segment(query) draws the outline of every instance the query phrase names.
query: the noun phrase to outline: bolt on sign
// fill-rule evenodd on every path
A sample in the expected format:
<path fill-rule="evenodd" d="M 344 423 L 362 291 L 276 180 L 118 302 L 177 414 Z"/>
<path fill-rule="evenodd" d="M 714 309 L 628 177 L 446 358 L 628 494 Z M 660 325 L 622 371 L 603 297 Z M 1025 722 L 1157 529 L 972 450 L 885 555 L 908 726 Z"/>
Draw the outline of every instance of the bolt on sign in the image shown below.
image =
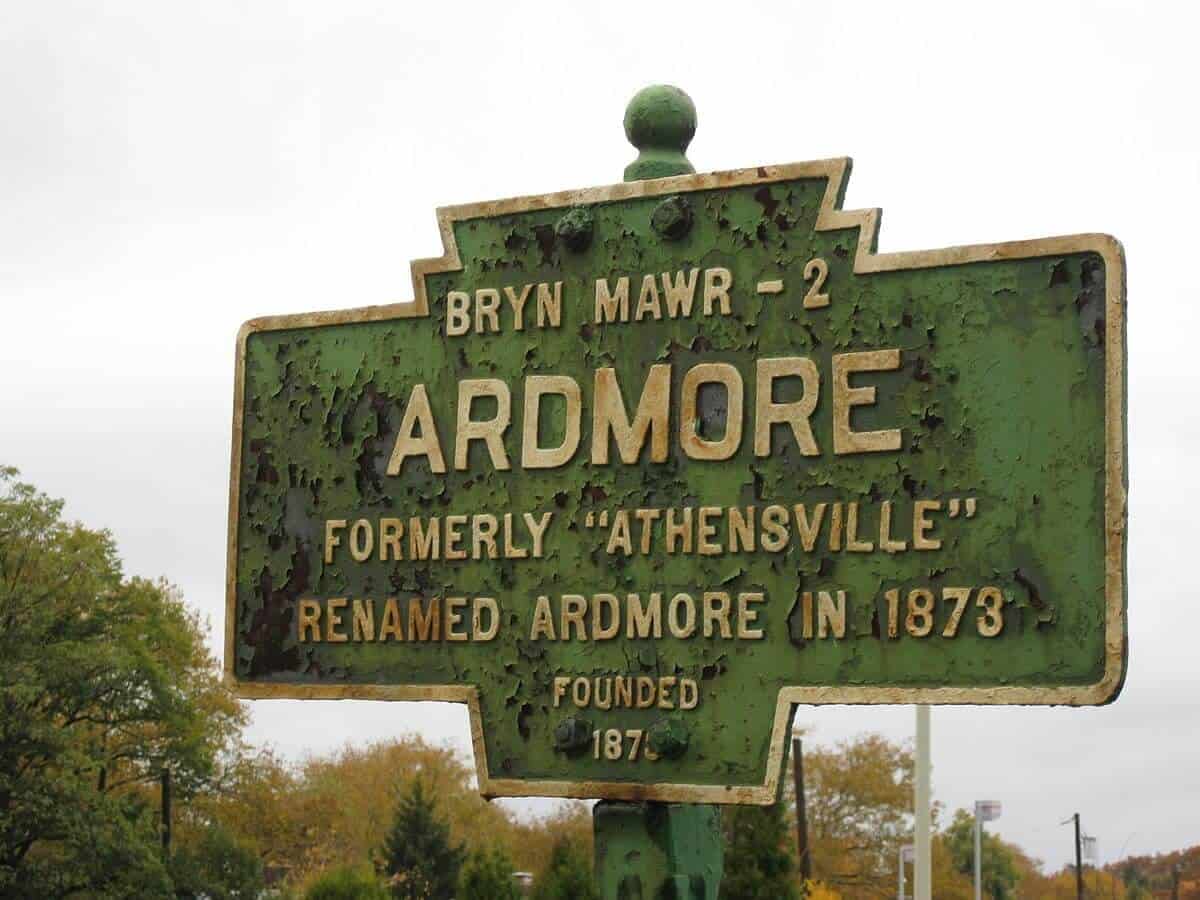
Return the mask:
<path fill-rule="evenodd" d="M 229 545 L 227 671 L 242 696 L 456 701 L 468 704 L 481 793 L 767 804 L 777 795 L 784 743 L 797 703 L 1103 704 L 1117 696 L 1125 669 L 1124 260 L 1116 240 L 1096 234 L 918 252 L 876 253 L 879 212 L 841 209 L 850 161 L 840 159 L 644 181 L 439 210 L 444 256 L 412 263 L 413 303 L 253 319 L 238 338 Z"/>

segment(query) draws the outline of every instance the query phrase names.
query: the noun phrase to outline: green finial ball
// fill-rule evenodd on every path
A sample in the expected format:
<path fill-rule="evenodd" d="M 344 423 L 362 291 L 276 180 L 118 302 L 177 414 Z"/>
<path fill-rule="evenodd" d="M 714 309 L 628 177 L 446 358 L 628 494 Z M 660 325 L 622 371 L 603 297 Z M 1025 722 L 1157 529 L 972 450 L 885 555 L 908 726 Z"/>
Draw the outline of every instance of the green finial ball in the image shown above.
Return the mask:
<path fill-rule="evenodd" d="M 690 97 L 680 89 L 667 85 L 654 85 L 639 91 L 628 104 L 624 119 L 624 130 L 629 140 L 639 151 L 639 157 L 625 169 L 625 181 L 633 181 L 695 172 L 684 152 L 694 136 L 697 123 L 696 109 Z"/>
<path fill-rule="evenodd" d="M 696 110 L 692 100 L 686 93 L 675 87 L 667 85 L 655 85 L 643 89 L 634 96 L 627 107 L 624 119 L 624 127 L 627 138 L 640 150 L 655 149 L 685 151 L 695 133 L 697 121 Z"/>

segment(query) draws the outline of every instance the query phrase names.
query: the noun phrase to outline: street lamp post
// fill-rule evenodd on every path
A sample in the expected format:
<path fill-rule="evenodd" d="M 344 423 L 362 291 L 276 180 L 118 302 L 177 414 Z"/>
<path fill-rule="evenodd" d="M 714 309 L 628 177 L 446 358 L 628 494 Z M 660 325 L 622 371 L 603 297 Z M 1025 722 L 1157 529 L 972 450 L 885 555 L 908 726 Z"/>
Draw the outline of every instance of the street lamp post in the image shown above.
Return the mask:
<path fill-rule="evenodd" d="M 914 789 L 914 858 L 913 887 L 915 900 L 932 900 L 931 877 L 931 754 L 930 709 L 928 705 L 917 705 L 916 710 L 916 751 Z"/>
<path fill-rule="evenodd" d="M 915 857 L 915 846 L 910 844 L 900 846 L 898 858 L 898 900 L 906 900 L 905 869 L 905 864 L 913 864 Z"/>
<path fill-rule="evenodd" d="M 976 801 L 974 808 L 975 815 L 974 830 L 974 894 L 975 900 L 982 900 L 982 823 L 1000 818 L 1001 810 L 1001 804 L 997 801 Z"/>

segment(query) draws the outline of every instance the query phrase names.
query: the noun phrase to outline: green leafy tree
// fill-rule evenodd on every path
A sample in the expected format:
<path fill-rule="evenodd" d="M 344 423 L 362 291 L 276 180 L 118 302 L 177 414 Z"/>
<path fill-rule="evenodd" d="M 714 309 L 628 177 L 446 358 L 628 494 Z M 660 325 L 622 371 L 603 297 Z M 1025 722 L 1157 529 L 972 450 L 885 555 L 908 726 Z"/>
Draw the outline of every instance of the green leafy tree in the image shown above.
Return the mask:
<path fill-rule="evenodd" d="M 519 900 L 522 896 L 513 879 L 513 863 L 502 849 L 493 847 L 472 853 L 463 868 L 457 900 Z"/>
<path fill-rule="evenodd" d="M 131 897 L 168 899 L 173 895 L 171 882 L 159 846 L 155 813 L 137 795 L 101 796 L 85 788 L 77 795 L 82 804 L 63 819 L 68 825 L 61 833 L 64 838 L 51 844 L 39 842 L 27 856 L 13 881 L 0 889 L 0 895 L 9 900 L 32 900 L 83 896 L 91 900 L 124 900 Z"/>
<path fill-rule="evenodd" d="M 453 900 L 465 854 L 463 846 L 451 844 L 449 824 L 437 815 L 433 798 L 427 796 L 423 782 L 419 777 L 400 801 L 390 830 L 385 840 L 380 868 L 391 888 L 392 895 L 403 900 Z"/>
<path fill-rule="evenodd" d="M 170 861 L 170 870 L 176 897 L 180 900 L 247 900 L 258 897 L 264 887 L 264 872 L 261 860 L 252 848 L 240 842 L 222 825 L 214 824 L 204 830 L 194 844 L 185 845 L 176 850 Z"/>
<path fill-rule="evenodd" d="M 1129 900 L 1149 900 L 1152 896 L 1151 883 L 1145 872 L 1135 862 L 1125 861 L 1119 865 L 1118 870 L 1122 881 L 1125 886 Z"/>
<path fill-rule="evenodd" d="M 1015 896 L 1015 889 L 1020 877 L 1014 855 L 1002 839 L 985 831 L 982 838 L 981 878 L 983 892 L 993 900 L 1009 900 Z M 974 866 L 974 818 L 967 810 L 960 809 L 955 812 L 953 820 L 943 833 L 955 869 L 967 877 L 973 878 Z"/>
<path fill-rule="evenodd" d="M 591 867 L 578 846 L 567 838 L 556 842 L 552 849 L 549 862 L 545 871 L 535 882 L 531 900 L 599 900 L 595 889 Z"/>
<path fill-rule="evenodd" d="M 722 900 L 794 900 L 801 897 L 793 858 L 785 848 L 793 837 L 784 818 L 784 803 L 776 803 L 770 806 L 742 806 L 729 808 L 722 819 L 725 842 L 724 873 L 720 893 Z"/>
<path fill-rule="evenodd" d="M 342 866 L 325 872 L 316 879 L 305 893 L 305 900 L 386 900 L 390 895 L 375 873 L 369 867 L 355 866 Z"/>
<path fill-rule="evenodd" d="M 244 713 L 222 683 L 216 663 L 206 649 L 203 627 L 168 584 L 123 576 L 112 536 L 62 519 L 62 503 L 17 480 L 15 469 L 0 468 L 0 896 L 52 898 L 83 894 L 93 897 L 167 897 L 171 892 L 152 817 L 144 807 L 162 768 L 170 766 L 182 797 L 209 781 L 218 757 L 242 725 Z"/>

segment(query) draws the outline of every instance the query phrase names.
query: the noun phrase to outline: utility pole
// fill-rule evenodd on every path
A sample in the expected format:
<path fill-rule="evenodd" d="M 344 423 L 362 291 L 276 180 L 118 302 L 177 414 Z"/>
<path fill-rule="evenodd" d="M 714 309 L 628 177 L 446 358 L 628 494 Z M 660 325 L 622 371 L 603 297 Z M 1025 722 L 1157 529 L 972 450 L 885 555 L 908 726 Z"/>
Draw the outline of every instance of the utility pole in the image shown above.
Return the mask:
<path fill-rule="evenodd" d="M 1076 886 L 1077 900 L 1083 900 L 1084 896 L 1082 865 L 1082 848 L 1080 818 L 1079 813 L 1073 814 L 1074 826 L 1075 847 L 1076 869 Z"/>
<path fill-rule="evenodd" d="M 796 802 L 797 854 L 800 876 L 806 882 L 811 880 L 811 859 L 807 831 L 806 799 L 803 774 L 802 742 L 798 737 L 793 737 L 792 748 L 794 783 Z"/>
<path fill-rule="evenodd" d="M 930 710 L 928 705 L 917 705 L 916 710 L 916 751 L 914 789 L 914 851 L 913 894 L 914 900 L 931 900 L 931 767 Z"/>
<path fill-rule="evenodd" d="M 172 835 L 171 828 L 172 811 L 171 806 L 172 801 L 171 790 L 171 776 L 169 768 L 163 768 L 161 775 L 161 807 L 162 829 L 161 839 L 164 852 L 169 854 Z"/>

